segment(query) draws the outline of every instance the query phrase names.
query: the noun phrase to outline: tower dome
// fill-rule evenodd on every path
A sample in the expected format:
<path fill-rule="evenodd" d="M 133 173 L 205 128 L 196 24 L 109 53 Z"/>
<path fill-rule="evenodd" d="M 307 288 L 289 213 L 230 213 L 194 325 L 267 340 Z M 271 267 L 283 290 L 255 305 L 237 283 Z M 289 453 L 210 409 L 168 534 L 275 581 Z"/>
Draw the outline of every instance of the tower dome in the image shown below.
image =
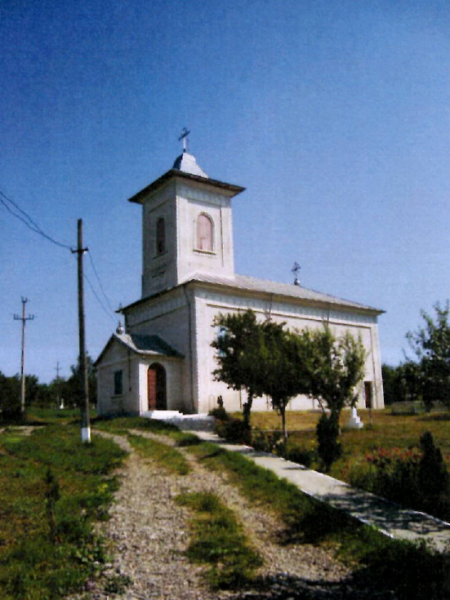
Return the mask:
<path fill-rule="evenodd" d="M 173 169 L 176 169 L 189 174 L 198 176 L 208 178 L 208 176 L 201 168 L 197 163 L 195 157 L 191 154 L 184 150 L 182 154 L 176 159 L 173 165 Z"/>

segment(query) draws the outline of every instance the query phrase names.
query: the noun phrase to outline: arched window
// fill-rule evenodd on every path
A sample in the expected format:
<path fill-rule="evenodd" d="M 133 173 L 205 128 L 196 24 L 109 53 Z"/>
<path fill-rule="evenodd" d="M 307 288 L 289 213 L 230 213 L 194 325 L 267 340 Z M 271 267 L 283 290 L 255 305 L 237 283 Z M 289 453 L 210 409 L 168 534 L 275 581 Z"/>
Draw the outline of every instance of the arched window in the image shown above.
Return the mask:
<path fill-rule="evenodd" d="M 198 216 L 197 221 L 197 249 L 200 250 L 212 252 L 214 248 L 213 239 L 213 222 L 211 218 L 203 213 Z"/>
<path fill-rule="evenodd" d="M 156 229 L 156 250 L 158 255 L 164 253 L 166 248 L 165 241 L 165 223 L 164 218 L 159 218 L 157 222 Z"/>

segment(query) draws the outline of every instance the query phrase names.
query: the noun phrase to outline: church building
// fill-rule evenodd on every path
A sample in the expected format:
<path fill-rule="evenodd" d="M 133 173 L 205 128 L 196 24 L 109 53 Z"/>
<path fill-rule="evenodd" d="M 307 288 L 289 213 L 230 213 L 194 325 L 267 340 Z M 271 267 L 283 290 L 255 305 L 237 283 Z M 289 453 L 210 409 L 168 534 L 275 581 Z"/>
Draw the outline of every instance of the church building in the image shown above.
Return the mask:
<path fill-rule="evenodd" d="M 181 412 L 187 414 L 206 413 L 217 406 L 217 398 L 221 396 L 228 411 L 240 410 L 246 399 L 245 393 L 228 389 L 225 383 L 213 380 L 212 372 L 216 368 L 215 351 L 210 345 L 219 332 L 212 326 L 215 315 L 252 309 L 260 319 L 270 318 L 278 322 L 285 322 L 290 329 L 316 328 L 328 324 L 336 336 L 349 331 L 356 337 L 360 336 L 367 353 L 365 378 L 359 389 L 358 407 L 384 407 L 377 320 L 383 311 L 305 288 L 297 281 L 291 285 L 235 274 L 232 223 L 232 199 L 244 191 L 242 187 L 210 178 L 186 149 L 175 161 L 172 168 L 128 200 L 142 206 L 143 267 L 142 278 L 142 298 L 120 310 L 124 317 L 124 324 L 111 337 L 96 362 L 98 385 L 98 411 L 99 415 L 142 414 L 157 410 Z M 288 409 L 306 410 L 318 407 L 311 399 L 300 396 L 289 402 Z M 270 399 L 265 397 L 254 400 L 253 410 L 270 410 Z"/>

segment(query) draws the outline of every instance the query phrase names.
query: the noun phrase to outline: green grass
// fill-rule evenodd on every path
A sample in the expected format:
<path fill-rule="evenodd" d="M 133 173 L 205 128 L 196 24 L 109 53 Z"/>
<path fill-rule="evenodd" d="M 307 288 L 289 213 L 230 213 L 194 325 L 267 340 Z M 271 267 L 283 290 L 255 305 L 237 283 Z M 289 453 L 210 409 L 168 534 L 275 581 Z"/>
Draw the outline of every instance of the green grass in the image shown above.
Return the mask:
<path fill-rule="evenodd" d="M 242 526 L 238 523 L 232 511 L 223 504 L 213 493 L 194 493 L 179 495 L 176 501 L 181 505 L 187 507 L 195 513 L 195 517 L 191 520 L 191 541 L 186 553 L 191 562 L 210 564 L 210 569 L 208 573 L 208 581 L 213 588 L 234 588 L 242 586 L 253 579 L 256 571 L 262 564 L 262 560 L 258 553 L 250 547 Z"/>
<path fill-rule="evenodd" d="M 53 600 L 79 589 L 106 558 L 102 541 L 93 533 L 92 521 L 107 518 L 107 508 L 118 482 L 110 473 L 122 460 L 125 453 L 110 441 L 94 436 L 92 444 L 84 445 L 79 441 L 79 428 L 69 426 L 50 426 L 40 428 L 28 437 L 19 435 L 16 429 L 7 430 L 0 435 L 0 586 L 2 600 Z"/>
<path fill-rule="evenodd" d="M 434 553 L 422 545 L 417 546 L 409 543 L 390 539 L 374 529 L 358 522 L 344 513 L 305 496 L 297 487 L 256 465 L 241 455 L 223 450 L 212 444 L 201 444 L 190 449 L 207 468 L 227 474 L 231 483 L 237 486 L 246 498 L 261 509 L 274 512 L 286 526 L 280 541 L 285 544 L 296 543 L 321 544 L 334 549 L 338 557 L 354 569 L 356 582 L 362 586 L 369 586 L 371 590 L 379 590 L 381 594 L 393 589 L 401 600 L 425 597 L 429 600 L 440 600 L 450 596 L 449 556 Z"/>
<path fill-rule="evenodd" d="M 182 475 L 186 475 L 191 471 L 190 466 L 187 460 L 179 451 L 172 447 L 158 441 L 137 435 L 128 434 L 128 439 L 135 450 L 144 458 L 149 458 L 154 461 L 162 468 L 171 473 Z"/>
<path fill-rule="evenodd" d="M 449 467 L 450 467 L 450 412 L 446 412 L 416 415 L 392 415 L 389 408 L 377 411 L 372 411 L 372 424 L 370 420 L 369 410 L 357 410 L 364 424 L 364 428 L 360 430 L 343 430 L 341 438 L 344 451 L 343 456 L 333 466 L 330 473 L 331 476 L 348 481 L 348 471 L 352 464 L 377 447 L 406 449 L 419 444 L 420 437 L 427 431 L 431 432 L 435 442 L 440 448 Z M 288 450 L 293 450 L 297 448 L 310 449 L 314 448 L 316 444 L 315 428 L 321 413 L 306 411 L 287 411 L 287 422 L 290 433 L 288 445 Z M 252 412 L 252 425 L 260 429 L 270 431 L 280 431 L 280 418 L 274 411 L 264 413 L 260 412 Z M 349 410 L 344 410 L 341 417 L 341 425 L 343 428 L 349 417 Z"/>
<path fill-rule="evenodd" d="M 76 408 L 67 408 L 63 409 L 53 408 L 44 408 L 33 406 L 28 406 L 24 417 L 15 424 L 26 425 L 36 425 L 59 424 L 75 423 L 80 421 L 80 409 Z M 96 418 L 96 413 L 95 409 L 90 409 L 90 417 L 92 421 Z M 11 424 L 11 422 L 4 422 L 5 425 Z"/>
<path fill-rule="evenodd" d="M 122 434 L 126 433 L 130 429 L 142 429 L 154 433 L 164 435 L 172 435 L 180 433 L 177 427 L 159 420 L 140 417 L 119 417 L 117 418 L 98 418 L 94 420 L 92 424 L 95 428 L 113 433 Z"/>
<path fill-rule="evenodd" d="M 234 452 L 229 452 L 209 443 L 203 443 L 190 449 L 201 463 L 210 470 L 227 473 L 229 479 L 252 504 L 274 513 L 282 519 L 286 526 L 285 539 L 307 542 L 317 542 L 326 540 L 337 542 L 337 532 L 348 528 L 349 520 L 345 515 L 311 499 L 304 494 L 294 485 L 285 480 L 278 477 L 270 471 L 259 467 L 243 456 Z"/>

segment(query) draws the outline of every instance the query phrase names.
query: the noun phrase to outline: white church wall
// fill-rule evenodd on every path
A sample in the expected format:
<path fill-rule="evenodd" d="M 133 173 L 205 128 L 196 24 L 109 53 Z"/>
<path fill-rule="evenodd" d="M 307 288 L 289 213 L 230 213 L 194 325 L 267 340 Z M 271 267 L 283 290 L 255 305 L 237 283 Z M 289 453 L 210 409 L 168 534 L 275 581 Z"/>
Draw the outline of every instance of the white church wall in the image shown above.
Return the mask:
<path fill-rule="evenodd" d="M 173 387 L 170 392 L 171 401 L 178 410 L 186 412 L 196 412 L 194 401 L 196 394 L 195 382 L 192 377 L 191 360 L 191 349 L 194 345 L 190 337 L 195 334 L 193 300 L 191 300 L 191 293 L 178 289 L 171 294 L 166 294 L 159 299 L 154 299 L 137 307 L 127 317 L 127 331 L 131 333 L 149 335 L 158 335 L 173 348 L 185 357 L 179 360 L 180 365 L 173 381 L 167 384 Z M 147 383 L 140 375 L 140 389 L 146 389 Z"/>
<path fill-rule="evenodd" d="M 132 413 L 138 413 L 139 410 L 138 405 L 139 391 L 138 378 L 138 358 L 118 342 L 113 342 L 106 352 L 101 363 L 97 367 L 97 392 L 98 398 L 97 411 L 100 416 L 104 416 L 113 414 Z M 115 372 L 122 371 L 122 394 L 115 394 L 114 385 Z"/>
<path fill-rule="evenodd" d="M 177 237 L 176 224 L 176 187 L 174 181 L 150 197 L 143 205 L 143 265 L 142 288 L 142 298 L 176 285 L 177 281 L 176 266 L 177 250 L 176 241 Z M 165 249 L 160 254 L 157 250 L 157 241 L 156 237 L 157 223 L 160 218 L 164 219 L 165 229 Z"/>
<path fill-rule="evenodd" d="M 213 191 L 208 191 L 180 184 L 177 189 L 177 220 L 185 226 L 178 229 L 178 238 L 177 242 L 178 254 L 177 263 L 178 281 L 182 282 L 195 273 L 204 271 L 211 272 L 225 276 L 231 276 L 234 272 L 234 258 L 230 199 L 226 196 Z M 212 251 L 202 251 L 197 248 L 197 220 L 200 214 L 206 214 L 213 222 L 213 234 L 214 242 Z"/>
<path fill-rule="evenodd" d="M 148 370 L 150 366 L 156 363 L 162 365 L 166 372 L 166 384 L 167 410 L 183 410 L 183 395 L 180 393 L 183 388 L 182 379 L 182 361 L 179 359 L 173 359 L 168 357 L 156 356 L 147 356 L 144 358 L 141 357 L 138 369 L 139 391 L 139 414 L 149 411 L 148 402 Z"/>
<path fill-rule="evenodd" d="M 228 410 L 240 410 L 245 399 L 243 393 L 228 389 L 223 382 L 213 381 L 212 372 L 216 367 L 216 362 L 211 344 L 217 334 L 217 330 L 211 326 L 215 316 L 219 314 L 252 308 L 261 320 L 269 316 L 277 322 L 286 322 L 289 329 L 316 328 L 322 327 L 324 322 L 328 323 L 336 335 L 340 336 L 349 330 L 355 337 L 360 336 L 367 353 L 365 381 L 373 383 L 373 407 L 380 408 L 384 407 L 382 391 L 381 368 L 379 354 L 376 318 L 369 315 L 326 308 L 303 306 L 288 302 L 269 300 L 242 295 L 235 295 L 197 289 L 196 293 L 197 299 L 196 306 L 199 325 L 197 329 L 199 412 L 206 412 L 217 405 L 217 396 L 222 395 Z M 288 408 L 294 410 L 307 410 L 318 408 L 317 402 L 303 396 L 299 396 L 291 401 Z M 267 410 L 270 405 L 269 399 L 261 398 L 254 401 L 254 410 Z M 358 407 L 365 407 L 364 392 L 364 384 L 360 385 Z"/>

